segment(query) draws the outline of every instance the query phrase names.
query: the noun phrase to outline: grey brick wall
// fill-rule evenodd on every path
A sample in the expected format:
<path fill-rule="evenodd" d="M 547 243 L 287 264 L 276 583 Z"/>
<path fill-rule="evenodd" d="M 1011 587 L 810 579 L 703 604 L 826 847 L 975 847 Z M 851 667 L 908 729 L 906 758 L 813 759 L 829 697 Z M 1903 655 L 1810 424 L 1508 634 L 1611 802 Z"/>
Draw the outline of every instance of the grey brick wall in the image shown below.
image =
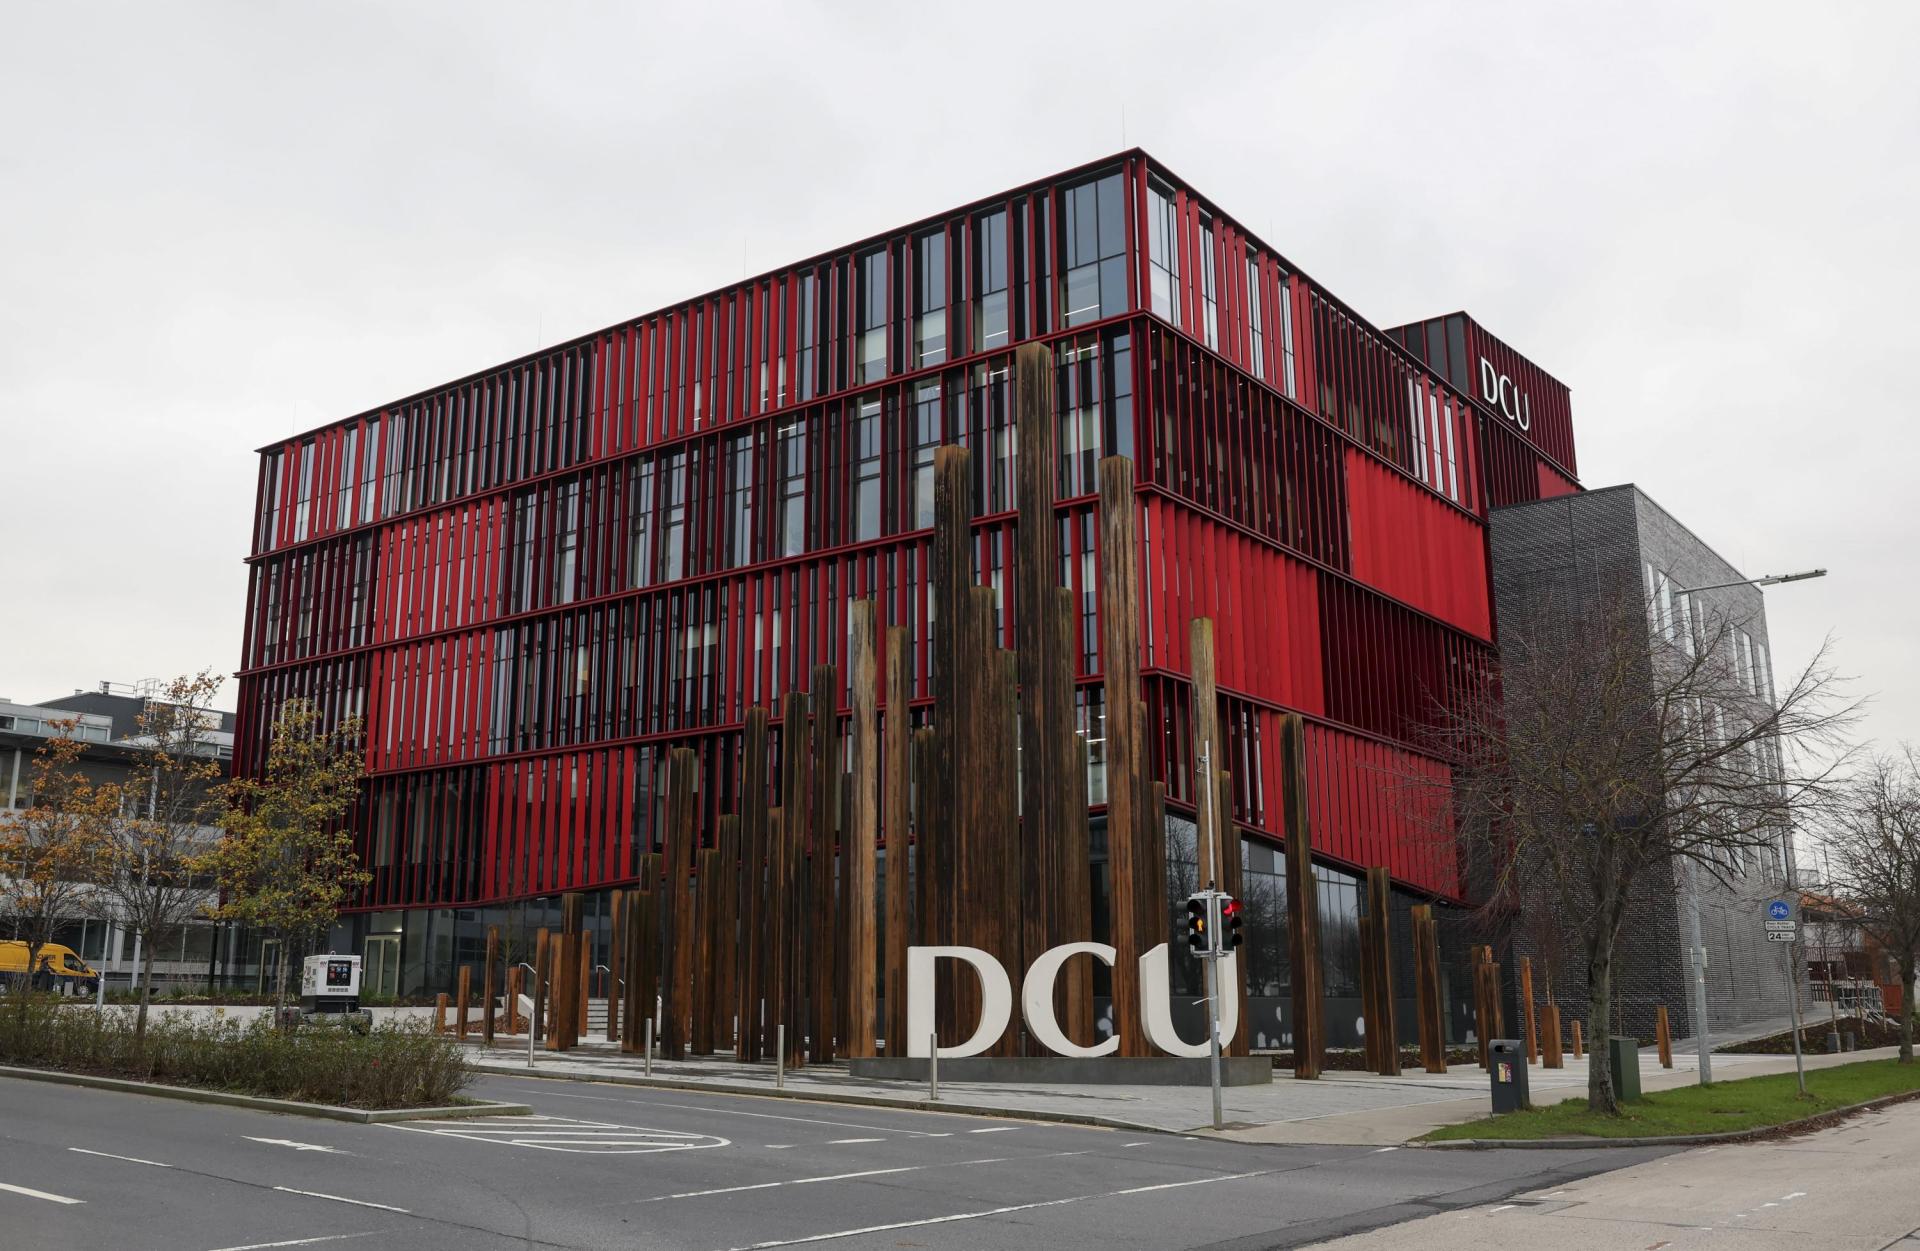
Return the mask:
<path fill-rule="evenodd" d="M 1788 1013 L 1792 973 L 1782 945 L 1768 944 L 1764 935 L 1765 901 L 1785 891 L 1778 863 L 1744 866 L 1727 885 L 1676 864 L 1666 873 L 1643 875 L 1616 960 L 1617 1031 L 1652 1038 L 1657 1005 L 1666 1004 L 1676 1038 L 1694 1034 L 1688 918 L 1688 881 L 1697 884 L 1707 971 L 1709 1029 L 1720 1031 Z M 1492 511 L 1490 526 L 1497 619 L 1504 623 L 1537 625 L 1617 595 L 1643 595 L 1647 564 L 1666 574 L 1675 589 L 1715 586 L 1744 576 L 1639 489 L 1629 484 Z M 1761 592 L 1755 587 L 1735 587 L 1695 597 L 1740 626 L 1770 657 Z M 1560 953 L 1555 986 L 1563 1017 L 1586 1014 L 1585 952 Z M 1546 958 L 1523 916 L 1514 924 L 1514 952 L 1531 956 L 1536 967 L 1536 994 L 1544 994 L 1540 969 Z"/>

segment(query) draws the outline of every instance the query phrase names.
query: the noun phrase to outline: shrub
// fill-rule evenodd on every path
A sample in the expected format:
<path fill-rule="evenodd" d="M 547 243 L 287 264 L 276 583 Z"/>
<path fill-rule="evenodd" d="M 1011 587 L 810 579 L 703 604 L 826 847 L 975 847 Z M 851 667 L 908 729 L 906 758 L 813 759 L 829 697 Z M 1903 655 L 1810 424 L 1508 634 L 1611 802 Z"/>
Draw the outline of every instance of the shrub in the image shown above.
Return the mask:
<path fill-rule="evenodd" d="M 364 1035 L 327 1024 L 308 1025 L 291 1032 L 277 1031 L 265 1017 L 246 1024 L 227 1021 L 191 1021 L 172 1016 L 150 1018 L 144 1041 L 135 1040 L 132 1011 L 114 1008 L 101 1011 L 40 999 L 0 1009 L 0 1064 L 40 1067 L 367 1109 L 445 1105 L 475 1079 L 452 1038 L 435 1035 L 425 1022 L 383 1023 Z"/>

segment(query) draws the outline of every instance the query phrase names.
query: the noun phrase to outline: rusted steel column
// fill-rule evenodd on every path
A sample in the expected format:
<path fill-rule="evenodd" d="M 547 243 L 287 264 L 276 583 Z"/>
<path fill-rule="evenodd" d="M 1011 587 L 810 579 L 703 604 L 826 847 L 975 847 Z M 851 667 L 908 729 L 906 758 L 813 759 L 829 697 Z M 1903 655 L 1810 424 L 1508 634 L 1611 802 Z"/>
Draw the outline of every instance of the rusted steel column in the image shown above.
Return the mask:
<path fill-rule="evenodd" d="M 1319 1078 L 1324 1062 L 1324 969 L 1319 938 L 1319 916 L 1316 880 L 1313 873 L 1307 779 L 1305 725 L 1299 714 L 1285 714 L 1281 721 L 1282 794 L 1287 864 L 1286 880 L 1295 1078 Z"/>
<path fill-rule="evenodd" d="M 881 770 L 880 797 L 883 832 L 886 844 L 886 873 L 883 935 L 886 1019 L 884 1029 L 888 1056 L 905 1055 L 905 950 L 911 942 L 910 811 L 912 780 L 910 769 L 911 733 L 911 638 L 905 626 L 893 626 L 886 632 L 886 702 L 881 734 Z"/>

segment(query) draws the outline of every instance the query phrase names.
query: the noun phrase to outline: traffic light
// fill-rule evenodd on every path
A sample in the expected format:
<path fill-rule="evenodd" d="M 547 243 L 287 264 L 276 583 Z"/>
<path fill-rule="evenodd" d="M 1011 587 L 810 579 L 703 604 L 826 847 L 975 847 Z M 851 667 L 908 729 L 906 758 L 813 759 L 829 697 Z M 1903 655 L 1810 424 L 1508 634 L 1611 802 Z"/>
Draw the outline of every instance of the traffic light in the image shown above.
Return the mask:
<path fill-rule="evenodd" d="M 1235 898 L 1225 898 L 1221 905 L 1221 950 L 1230 951 L 1241 946 L 1244 939 L 1242 928 L 1244 906 L 1241 901 Z"/>
<path fill-rule="evenodd" d="M 1204 954 L 1212 950 L 1208 930 L 1208 900 L 1204 894 L 1195 894 L 1186 900 L 1187 913 L 1186 936 L 1190 950 L 1198 954 Z"/>

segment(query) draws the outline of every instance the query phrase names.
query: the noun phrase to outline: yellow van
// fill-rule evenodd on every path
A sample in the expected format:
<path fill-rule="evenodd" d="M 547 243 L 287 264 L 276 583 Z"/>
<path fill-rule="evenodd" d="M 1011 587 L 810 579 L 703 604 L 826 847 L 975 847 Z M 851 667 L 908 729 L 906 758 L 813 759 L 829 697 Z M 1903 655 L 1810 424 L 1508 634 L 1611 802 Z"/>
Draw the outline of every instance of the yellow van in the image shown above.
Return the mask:
<path fill-rule="evenodd" d="M 50 943 L 43 946 L 38 954 L 36 985 L 43 990 L 63 985 L 87 994 L 93 994 L 99 975 L 70 948 L 60 944 Z M 0 941 L 0 981 L 24 984 L 26 980 L 29 945 L 23 940 Z"/>

